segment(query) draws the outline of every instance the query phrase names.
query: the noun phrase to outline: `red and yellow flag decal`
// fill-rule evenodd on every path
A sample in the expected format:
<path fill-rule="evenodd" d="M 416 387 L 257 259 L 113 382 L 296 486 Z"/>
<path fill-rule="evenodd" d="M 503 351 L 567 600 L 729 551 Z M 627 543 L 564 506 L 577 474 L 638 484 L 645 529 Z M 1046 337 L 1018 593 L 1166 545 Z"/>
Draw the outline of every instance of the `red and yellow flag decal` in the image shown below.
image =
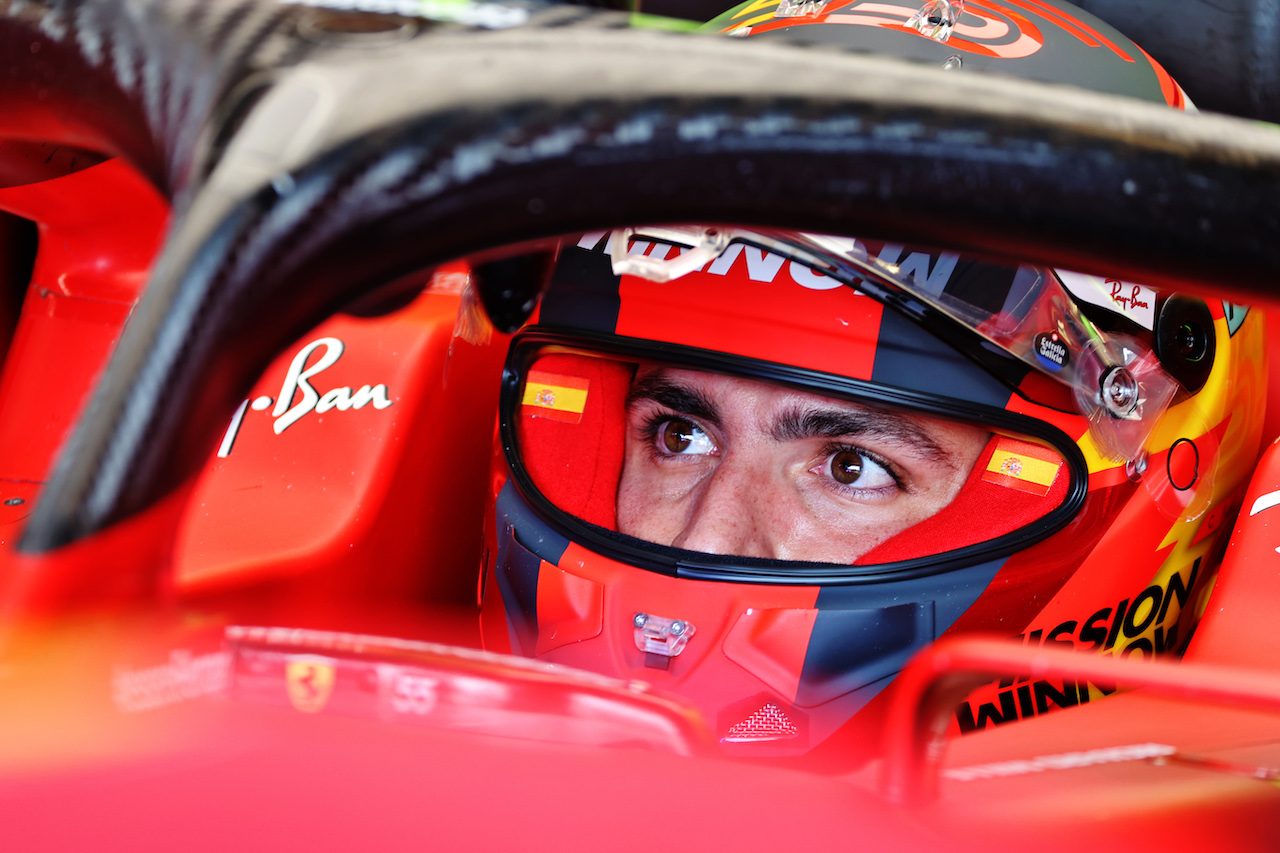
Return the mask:
<path fill-rule="evenodd" d="M 522 398 L 523 411 L 532 416 L 576 424 L 581 421 L 588 394 L 589 381 L 582 378 L 534 370 L 529 372 Z"/>
<path fill-rule="evenodd" d="M 1050 449 L 1039 445 L 1001 436 L 982 476 L 984 481 L 1023 491 L 1038 496 L 1046 496 L 1053 485 L 1063 464 L 1061 457 Z"/>

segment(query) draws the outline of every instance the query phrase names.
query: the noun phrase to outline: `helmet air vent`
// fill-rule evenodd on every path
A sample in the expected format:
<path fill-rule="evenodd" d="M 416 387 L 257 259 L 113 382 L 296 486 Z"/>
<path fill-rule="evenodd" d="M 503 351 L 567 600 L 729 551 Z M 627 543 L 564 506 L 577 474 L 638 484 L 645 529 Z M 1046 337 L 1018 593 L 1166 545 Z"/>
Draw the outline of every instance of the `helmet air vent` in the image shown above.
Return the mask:
<path fill-rule="evenodd" d="M 740 722 L 729 729 L 720 741 L 727 743 L 745 743 L 795 739 L 798 735 L 798 728 L 776 703 L 769 702 Z"/>
<path fill-rule="evenodd" d="M 948 41 L 959 17 L 964 12 L 964 0 L 930 0 L 905 23 L 906 27 L 913 29 L 928 37 L 940 42 Z"/>

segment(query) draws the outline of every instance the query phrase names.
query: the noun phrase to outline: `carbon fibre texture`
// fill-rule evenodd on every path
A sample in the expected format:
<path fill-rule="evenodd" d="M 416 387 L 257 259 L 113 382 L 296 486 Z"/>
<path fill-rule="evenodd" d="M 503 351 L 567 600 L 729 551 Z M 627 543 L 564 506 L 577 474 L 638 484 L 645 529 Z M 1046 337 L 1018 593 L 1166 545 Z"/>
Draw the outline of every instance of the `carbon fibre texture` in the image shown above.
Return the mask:
<path fill-rule="evenodd" d="M 61 2 L 0 1 L 0 60 L 10 75 L 0 101 L 8 110 L 48 110 L 79 119 L 81 130 L 110 153 L 126 156 L 148 174 L 164 192 L 172 193 L 190 179 L 201 133 L 208 128 L 216 104 L 240 81 L 256 71 L 297 60 L 312 46 L 288 36 L 299 13 L 306 9 L 250 0 L 70 0 Z"/>

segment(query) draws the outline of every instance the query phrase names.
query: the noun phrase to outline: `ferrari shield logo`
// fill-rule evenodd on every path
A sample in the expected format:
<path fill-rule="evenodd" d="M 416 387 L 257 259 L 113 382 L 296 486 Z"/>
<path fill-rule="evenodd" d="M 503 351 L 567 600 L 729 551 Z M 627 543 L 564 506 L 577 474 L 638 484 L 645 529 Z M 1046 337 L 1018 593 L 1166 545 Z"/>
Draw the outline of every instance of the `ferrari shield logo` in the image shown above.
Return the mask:
<path fill-rule="evenodd" d="M 300 657 L 290 660 L 286 665 L 286 686 L 289 699 L 294 708 L 305 713 L 315 713 L 321 711 L 331 695 L 335 678 L 335 669 L 331 660 L 317 657 Z"/>

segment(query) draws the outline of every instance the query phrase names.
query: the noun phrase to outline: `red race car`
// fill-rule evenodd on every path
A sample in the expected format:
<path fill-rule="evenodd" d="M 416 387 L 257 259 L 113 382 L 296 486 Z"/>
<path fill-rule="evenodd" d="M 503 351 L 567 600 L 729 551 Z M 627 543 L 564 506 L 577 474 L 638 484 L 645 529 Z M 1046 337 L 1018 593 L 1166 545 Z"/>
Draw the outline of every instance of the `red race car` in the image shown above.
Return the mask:
<path fill-rule="evenodd" d="M 1269 846 L 1276 828 L 1280 679 L 1267 669 L 1276 554 L 1266 529 L 1280 481 L 1268 444 L 1267 322 L 1261 310 L 1280 264 L 1274 212 L 1280 145 L 1271 127 L 1196 111 L 1163 67 L 1107 23 L 1057 0 L 746 2 L 706 24 L 532 3 L 0 2 L 0 43 L 8 73 L 0 122 L 0 256 L 6 261 L 0 459 L 3 702 L 0 817 L 20 847 L 293 845 L 573 848 L 662 843 L 717 849 L 845 840 L 916 848 Z"/>

